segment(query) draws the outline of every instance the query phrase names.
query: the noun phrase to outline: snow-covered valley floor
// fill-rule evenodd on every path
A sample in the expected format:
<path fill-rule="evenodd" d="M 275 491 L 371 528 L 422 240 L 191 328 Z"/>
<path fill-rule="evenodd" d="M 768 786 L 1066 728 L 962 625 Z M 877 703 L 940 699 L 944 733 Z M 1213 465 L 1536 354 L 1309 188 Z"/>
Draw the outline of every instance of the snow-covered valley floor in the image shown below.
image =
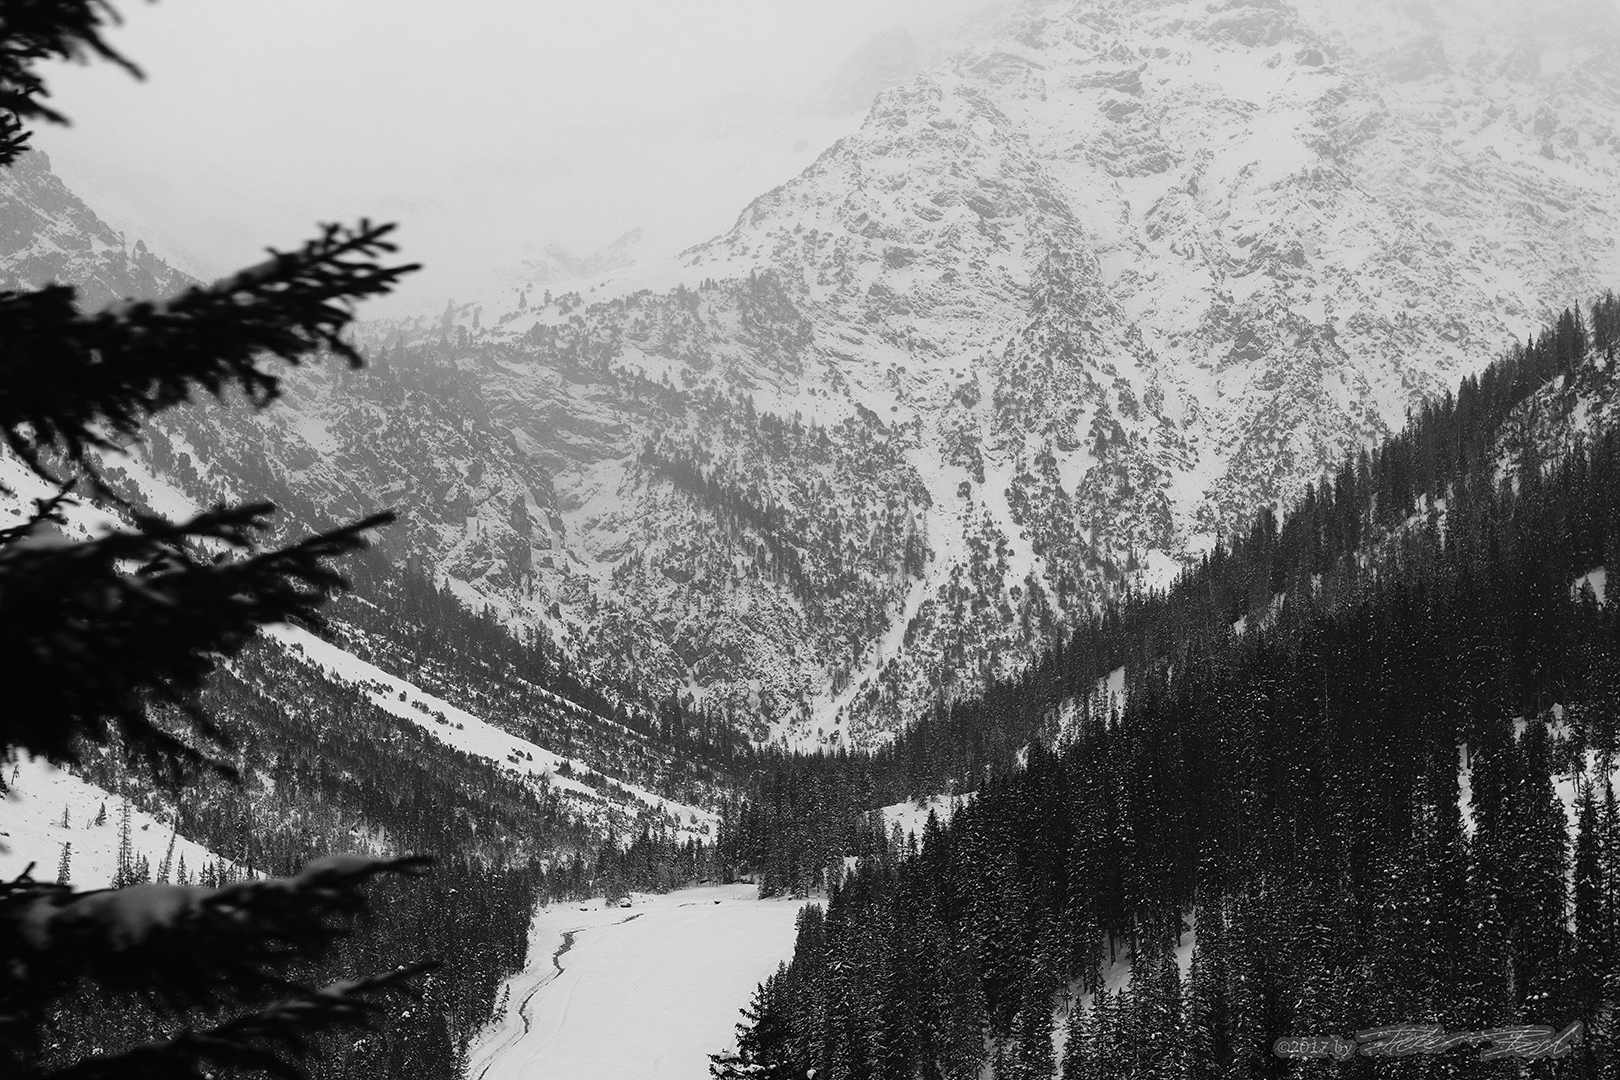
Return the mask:
<path fill-rule="evenodd" d="M 631 908 L 605 907 L 601 899 L 540 908 L 532 925 L 528 967 L 509 982 L 509 1004 L 472 1046 L 470 1080 L 642 1080 L 707 1080 L 709 1054 L 732 1047 L 740 1009 L 749 1003 L 754 987 L 791 956 L 800 901 L 758 899 L 755 885 L 693 887 L 660 896 L 636 896 Z"/>

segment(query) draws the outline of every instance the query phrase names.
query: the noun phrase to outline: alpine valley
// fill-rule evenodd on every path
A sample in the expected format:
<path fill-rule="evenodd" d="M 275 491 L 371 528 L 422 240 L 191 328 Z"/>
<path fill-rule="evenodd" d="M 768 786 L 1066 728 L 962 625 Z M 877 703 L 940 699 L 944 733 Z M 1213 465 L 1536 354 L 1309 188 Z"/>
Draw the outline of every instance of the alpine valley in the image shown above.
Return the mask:
<path fill-rule="evenodd" d="M 1029 1050 L 1026 1077 L 1049 1076 L 1053 993 L 1119 991 L 1126 949 L 1169 987 L 1194 905 L 1218 894 L 1203 942 L 1226 962 L 1265 937 L 1265 881 L 1291 879 L 1296 856 L 1346 911 L 1377 900 L 1289 825 L 1325 813 L 1355 858 L 1417 791 L 1429 825 L 1474 797 L 1467 746 L 1485 747 L 1479 827 L 1499 892 L 1533 851 L 1568 840 L 1552 796 L 1596 822 L 1594 762 L 1620 708 L 1601 564 L 1620 557 L 1620 522 L 1600 489 L 1620 461 L 1613 443 L 1620 284 L 1620 9 L 1606 0 L 1366 0 L 1070 0 L 1020 4 L 927 71 L 893 33 L 861 53 L 871 109 L 806 170 L 743 207 L 732 229 L 669 259 L 644 259 L 636 230 L 584 259 L 551 247 L 479 298 L 351 328 L 364 367 L 322 360 L 282 372 L 281 395 L 259 409 L 229 394 L 158 413 L 136 439 L 96 454 L 104 489 L 60 523 L 73 540 L 144 510 L 178 520 L 212 505 L 273 501 L 279 541 L 393 509 L 321 628 L 272 627 L 222 666 L 202 703 L 221 717 L 244 783 L 207 780 L 181 804 L 131 779 L 116 752 L 92 753 L 74 772 L 10 770 L 15 844 L 79 850 L 80 882 L 169 880 L 174 852 L 204 864 L 207 885 L 295 868 L 334 851 L 450 853 L 431 893 L 387 892 L 377 933 L 346 940 L 333 972 L 442 955 L 422 1008 L 353 1043 L 333 1041 L 326 1076 L 522 1074 L 534 995 L 563 978 L 562 955 L 588 925 L 569 989 L 678 926 L 732 933 L 708 908 L 739 897 L 738 875 L 796 899 L 827 888 L 828 912 L 797 916 L 798 960 L 755 1000 L 828 1060 L 845 1061 L 835 1013 L 803 1007 L 830 986 L 895 1001 L 908 958 L 928 957 L 945 998 L 963 955 L 989 966 L 939 1009 L 964 1033 L 940 1075 L 977 1076 L 994 1039 Z M 175 294 L 190 278 L 108 226 L 32 152 L 0 174 L 0 289 L 74 284 L 86 309 Z M 1434 584 L 1453 611 L 1485 623 L 1499 594 L 1566 615 L 1457 643 L 1459 668 L 1417 617 L 1393 630 L 1353 604 Z M 1421 785 L 1396 751 L 1418 722 L 1356 695 L 1431 644 L 1412 686 L 1430 688 Z M 669 898 L 622 920 L 535 905 L 700 883 L 711 906 Z M 1544 861 L 1536 910 L 1504 914 L 1564 941 L 1564 867 Z M 1085 919 L 1068 885 L 1018 877 L 1068 846 L 1085 835 Z M 39 475 L 3 457 L 1 527 L 52 494 Z M 1328 679 L 1274 624 L 1333 642 L 1332 739 Z M 785 953 L 790 912 L 759 907 L 745 936 Z M 1288 686 L 1286 738 L 1270 733 L 1271 680 Z M 880 803 L 934 840 L 915 858 Z M 953 927 L 883 921 L 936 903 Z M 1240 735 L 1180 720 L 1186 715 L 1245 716 Z M 1437 824 L 1422 840 L 1448 858 L 1467 845 Z M 110 1041 L 139 1042 L 149 1018 L 136 1009 Z M 1613 797 L 1604 866 L 1620 866 Z M 1226 770 L 1204 790 L 1186 779 L 1211 761 Z M 751 982 L 753 954 L 712 985 Z M 125 800 L 117 855 L 105 803 Z M 167 855 L 132 834 L 170 827 Z M 1598 975 L 1579 992 L 1615 1014 Z M 550 970 L 530 945 L 560 934 Z M 1141 728 L 1114 714 L 1129 689 Z"/>

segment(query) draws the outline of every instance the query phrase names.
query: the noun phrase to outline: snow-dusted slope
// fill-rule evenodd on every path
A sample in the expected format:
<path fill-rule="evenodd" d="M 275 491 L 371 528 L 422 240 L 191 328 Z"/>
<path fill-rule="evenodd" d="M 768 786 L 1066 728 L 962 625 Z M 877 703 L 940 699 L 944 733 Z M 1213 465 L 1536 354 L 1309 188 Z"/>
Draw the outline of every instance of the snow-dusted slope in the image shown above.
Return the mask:
<path fill-rule="evenodd" d="M 64 845 L 71 843 L 69 881 L 78 888 L 95 888 L 110 885 L 117 868 L 121 837 L 121 816 L 127 800 L 45 762 L 24 756 L 9 762 L 0 761 L 0 776 L 9 790 L 0 795 L 0 879 L 13 878 L 32 865 L 35 880 L 56 881 Z M 171 875 L 178 869 L 182 855 L 193 878 L 206 863 L 230 864 L 189 839 L 176 834 L 172 822 L 162 821 L 130 803 L 130 858 L 133 863 L 144 856 L 155 874 L 174 840 Z M 0 455 L 0 529 L 20 524 L 35 501 L 53 493 L 47 485 L 8 455 Z M 108 524 L 110 516 L 92 507 L 71 511 L 63 531 L 74 540 L 87 538 Z"/>
<path fill-rule="evenodd" d="M 881 97 L 862 130 L 829 150 L 807 173 L 755 202 L 730 233 L 689 255 L 695 269 L 773 266 L 836 339 L 819 351 L 865 402 L 898 387 L 938 428 L 936 446 L 971 470 L 1002 463 L 1041 487 L 1066 488 L 1111 550 L 1133 545 L 1180 551 L 1202 531 L 1295 491 L 1303 477 L 1374 435 L 1397 427 L 1415 401 L 1451 385 L 1556 305 L 1583 299 L 1620 274 L 1620 18 L 1589 4 L 1579 27 L 1458 5 L 1071 3 L 1034 6 L 996 39 Z M 1053 458 L 1058 483 L 1042 484 L 1042 453 Z"/>
<path fill-rule="evenodd" d="M 933 795 L 911 801 L 881 807 L 878 811 L 882 818 L 886 829 L 898 829 L 902 837 L 914 836 L 920 844 L 928 818 L 932 813 L 940 827 L 948 824 L 956 809 L 969 804 L 977 793 L 969 792 L 959 795 Z"/>
<path fill-rule="evenodd" d="M 115 878 L 122 839 L 122 818 L 125 800 L 41 760 L 25 758 L 6 765 L 4 778 L 9 791 L 0 797 L 0 881 L 13 879 L 31 866 L 35 881 L 57 881 L 64 850 L 68 845 L 68 883 L 80 889 L 107 887 Z M 169 861 L 169 880 L 175 880 L 183 865 L 192 882 L 208 863 L 227 868 L 231 863 L 175 831 L 174 826 L 130 805 L 130 862 L 145 860 L 154 875 Z"/>
<path fill-rule="evenodd" d="M 420 727 L 450 748 L 494 762 L 520 778 L 555 789 L 586 820 L 605 825 L 608 808 L 623 810 L 632 819 L 647 813 L 668 821 L 675 836 L 682 842 L 695 838 L 712 845 L 719 820 L 714 814 L 620 782 L 590 784 L 579 778 L 593 775 L 588 764 L 576 758 L 568 758 L 497 728 L 479 717 L 415 686 L 304 630 L 280 624 L 265 631 L 296 658 L 321 671 L 328 679 L 361 688 L 374 705 L 403 721 Z"/>

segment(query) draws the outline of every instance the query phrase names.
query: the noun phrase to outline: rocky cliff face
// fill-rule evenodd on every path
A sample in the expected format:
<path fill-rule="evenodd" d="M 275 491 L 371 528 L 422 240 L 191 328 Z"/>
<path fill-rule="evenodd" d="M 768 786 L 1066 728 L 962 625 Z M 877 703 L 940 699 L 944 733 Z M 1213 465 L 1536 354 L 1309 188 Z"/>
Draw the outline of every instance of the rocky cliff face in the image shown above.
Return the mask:
<path fill-rule="evenodd" d="M 878 738 L 915 709 L 1016 667 L 1104 594 L 1165 576 L 1260 504 L 1282 502 L 1343 454 L 1399 425 L 1409 407 L 1449 387 L 1553 311 L 1620 279 L 1620 35 L 1610 6 L 1538 7 L 1536 17 L 1480 4 L 1183 3 L 1095 0 L 1028 6 L 982 42 L 877 97 L 861 129 L 743 211 L 735 227 L 644 280 L 601 280 L 552 300 L 514 294 L 448 311 L 440 321 L 368 326 L 374 371 L 297 379 L 287 400 L 249 424 L 205 409 L 167 424 L 152 453 L 185 484 L 276 491 L 303 516 L 340 515 L 388 502 L 408 512 L 393 544 L 516 620 L 542 623 L 603 680 L 700 697 L 757 729 L 802 742 Z"/>
<path fill-rule="evenodd" d="M 104 224 L 51 170 L 49 160 L 42 152 L 28 152 L 0 174 L 0 289 L 33 288 L 51 281 L 77 286 L 80 305 L 91 310 L 125 298 L 147 298 L 176 292 L 190 280 L 150 252 L 139 239 L 131 248 L 124 237 Z"/>

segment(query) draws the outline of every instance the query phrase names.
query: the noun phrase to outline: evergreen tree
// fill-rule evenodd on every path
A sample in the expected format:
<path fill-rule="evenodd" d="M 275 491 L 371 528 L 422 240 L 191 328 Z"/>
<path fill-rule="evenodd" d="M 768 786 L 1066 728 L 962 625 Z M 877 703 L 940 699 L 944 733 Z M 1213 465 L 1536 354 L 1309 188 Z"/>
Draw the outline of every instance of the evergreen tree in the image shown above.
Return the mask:
<path fill-rule="evenodd" d="M 1199 914 L 1195 942 L 1189 974 L 1186 1013 L 1188 1040 L 1187 1051 L 1190 1077 L 1194 1080 L 1215 1080 L 1223 1075 L 1230 1060 L 1223 963 L 1223 936 L 1224 914 L 1218 902 L 1206 902 Z"/>
<path fill-rule="evenodd" d="M 749 1006 L 740 1010 L 746 1022 L 737 1025 L 737 1051 L 732 1053 L 710 1055 L 710 1074 L 717 1080 L 800 1080 L 805 1073 L 788 1058 L 787 1035 L 783 1027 L 777 1001 L 778 976 L 773 976 L 757 987 Z"/>
<path fill-rule="evenodd" d="M 1583 1018 L 1590 1023 L 1598 1005 L 1608 951 L 1608 933 L 1603 886 L 1602 848 L 1597 803 L 1590 783 L 1582 783 L 1577 796 L 1577 827 L 1573 872 L 1574 931 L 1575 937 L 1574 962 L 1570 971 L 1569 997 Z"/>
<path fill-rule="evenodd" d="M 1223 994 L 1228 1010 L 1228 1036 L 1231 1048 L 1225 1075 L 1229 1077 L 1247 1077 L 1260 1072 L 1271 1058 L 1265 1009 L 1263 978 L 1256 959 L 1263 946 L 1255 937 L 1255 897 L 1245 895 L 1237 900 L 1227 925 L 1224 944 L 1226 985 Z"/>
<path fill-rule="evenodd" d="M 1126 1015 L 1130 1007 L 1128 987 L 1123 987 L 1112 996 L 1100 984 L 1094 996 L 1093 1014 L 1096 1075 L 1100 1080 L 1122 1080 L 1130 1075 L 1135 1057 L 1134 1049 L 1131 1045 Z"/>
<path fill-rule="evenodd" d="M 946 944 L 938 979 L 943 987 L 941 993 L 943 1009 L 939 1021 L 941 1031 L 937 1059 L 940 1077 L 944 1080 L 975 1080 L 980 1074 L 986 1058 L 985 1036 L 988 1028 L 988 1011 L 972 947 L 952 941 Z"/>
<path fill-rule="evenodd" d="M 157 880 L 161 885 L 169 882 L 173 863 L 174 851 L 178 833 L 177 829 L 171 832 L 171 836 L 164 855 L 159 865 Z"/>
<path fill-rule="evenodd" d="M 131 805 L 126 801 L 120 811 L 119 839 L 112 887 L 116 889 L 132 884 L 137 880 L 133 855 L 131 831 Z"/>
<path fill-rule="evenodd" d="M 1048 978 L 1036 964 L 1023 982 L 1019 1007 L 1014 1023 L 1016 1044 L 1014 1076 L 1026 1080 L 1051 1080 L 1056 1068 L 1053 1046 L 1053 1013 Z"/>
<path fill-rule="evenodd" d="M 124 507 L 129 526 L 80 541 L 69 539 L 67 522 L 81 490 L 113 497 L 96 465 L 98 453 L 137 434 L 148 417 L 205 390 L 218 396 L 235 387 L 260 405 L 277 396 L 273 360 L 294 363 L 324 351 L 358 365 L 359 356 L 342 337 L 354 300 L 387 292 L 410 267 L 381 265 L 390 227 L 362 222 L 357 229 L 326 225 L 316 240 L 207 287 L 193 287 L 173 299 L 125 303 L 94 314 L 79 311 L 71 286 L 0 292 L 0 432 L 6 449 L 54 491 L 23 524 L 0 531 L 0 677 L 14 692 L 0 718 L 0 761 L 27 752 L 70 764 L 99 747 L 175 789 L 206 769 L 229 775 L 220 731 L 195 698 L 220 658 L 234 654 L 267 622 L 316 620 L 319 603 L 342 581 L 328 561 L 361 546 L 363 531 L 385 521 L 377 517 L 278 549 L 261 545 L 273 508 L 265 504 L 219 507 L 177 524 Z M 298 965 L 324 953 L 366 904 L 359 888 L 380 873 L 416 873 L 424 860 L 336 856 L 312 863 L 290 878 L 197 887 L 129 883 L 151 875 L 130 852 L 127 803 L 120 824 L 119 889 L 83 893 L 23 876 L 0 884 L 0 1073 L 11 1079 L 194 1078 L 239 1069 L 292 1074 L 314 1031 L 364 1020 L 378 1007 L 374 994 L 415 974 L 414 966 L 317 989 L 293 977 Z M 91 57 L 136 69 L 102 37 L 114 9 L 100 0 L 9 0 L 0 7 L 0 167 L 27 149 L 28 122 L 57 121 L 36 68 L 43 61 Z M 171 1016 L 156 1041 L 71 1062 L 52 1061 L 40 1035 L 49 1017 L 66 1012 L 105 1027 L 136 1000 Z M 208 1028 L 185 1027 L 206 1005 Z"/>
<path fill-rule="evenodd" d="M 1063 1054 L 1061 1062 L 1060 1080 L 1093 1080 L 1096 1075 L 1096 1054 L 1093 1025 L 1077 998 L 1072 1003 L 1065 1024 L 1065 1036 Z"/>
<path fill-rule="evenodd" d="M 1145 941 L 1142 956 L 1133 962 L 1133 996 L 1137 1013 L 1135 1045 L 1142 1063 L 1137 1076 L 1167 1080 L 1179 1080 L 1186 1075 L 1188 1058 L 1180 975 L 1174 953 L 1163 940 L 1156 936 Z"/>
<path fill-rule="evenodd" d="M 1532 722 L 1522 739 L 1522 764 L 1514 787 L 1506 842 L 1514 884 L 1503 892 L 1512 898 L 1508 907 L 1516 998 L 1523 1004 L 1529 1022 L 1554 1023 L 1560 1020 L 1563 1002 L 1559 999 L 1568 953 L 1567 927 L 1568 825 L 1564 809 L 1553 788 L 1546 725 Z"/>

